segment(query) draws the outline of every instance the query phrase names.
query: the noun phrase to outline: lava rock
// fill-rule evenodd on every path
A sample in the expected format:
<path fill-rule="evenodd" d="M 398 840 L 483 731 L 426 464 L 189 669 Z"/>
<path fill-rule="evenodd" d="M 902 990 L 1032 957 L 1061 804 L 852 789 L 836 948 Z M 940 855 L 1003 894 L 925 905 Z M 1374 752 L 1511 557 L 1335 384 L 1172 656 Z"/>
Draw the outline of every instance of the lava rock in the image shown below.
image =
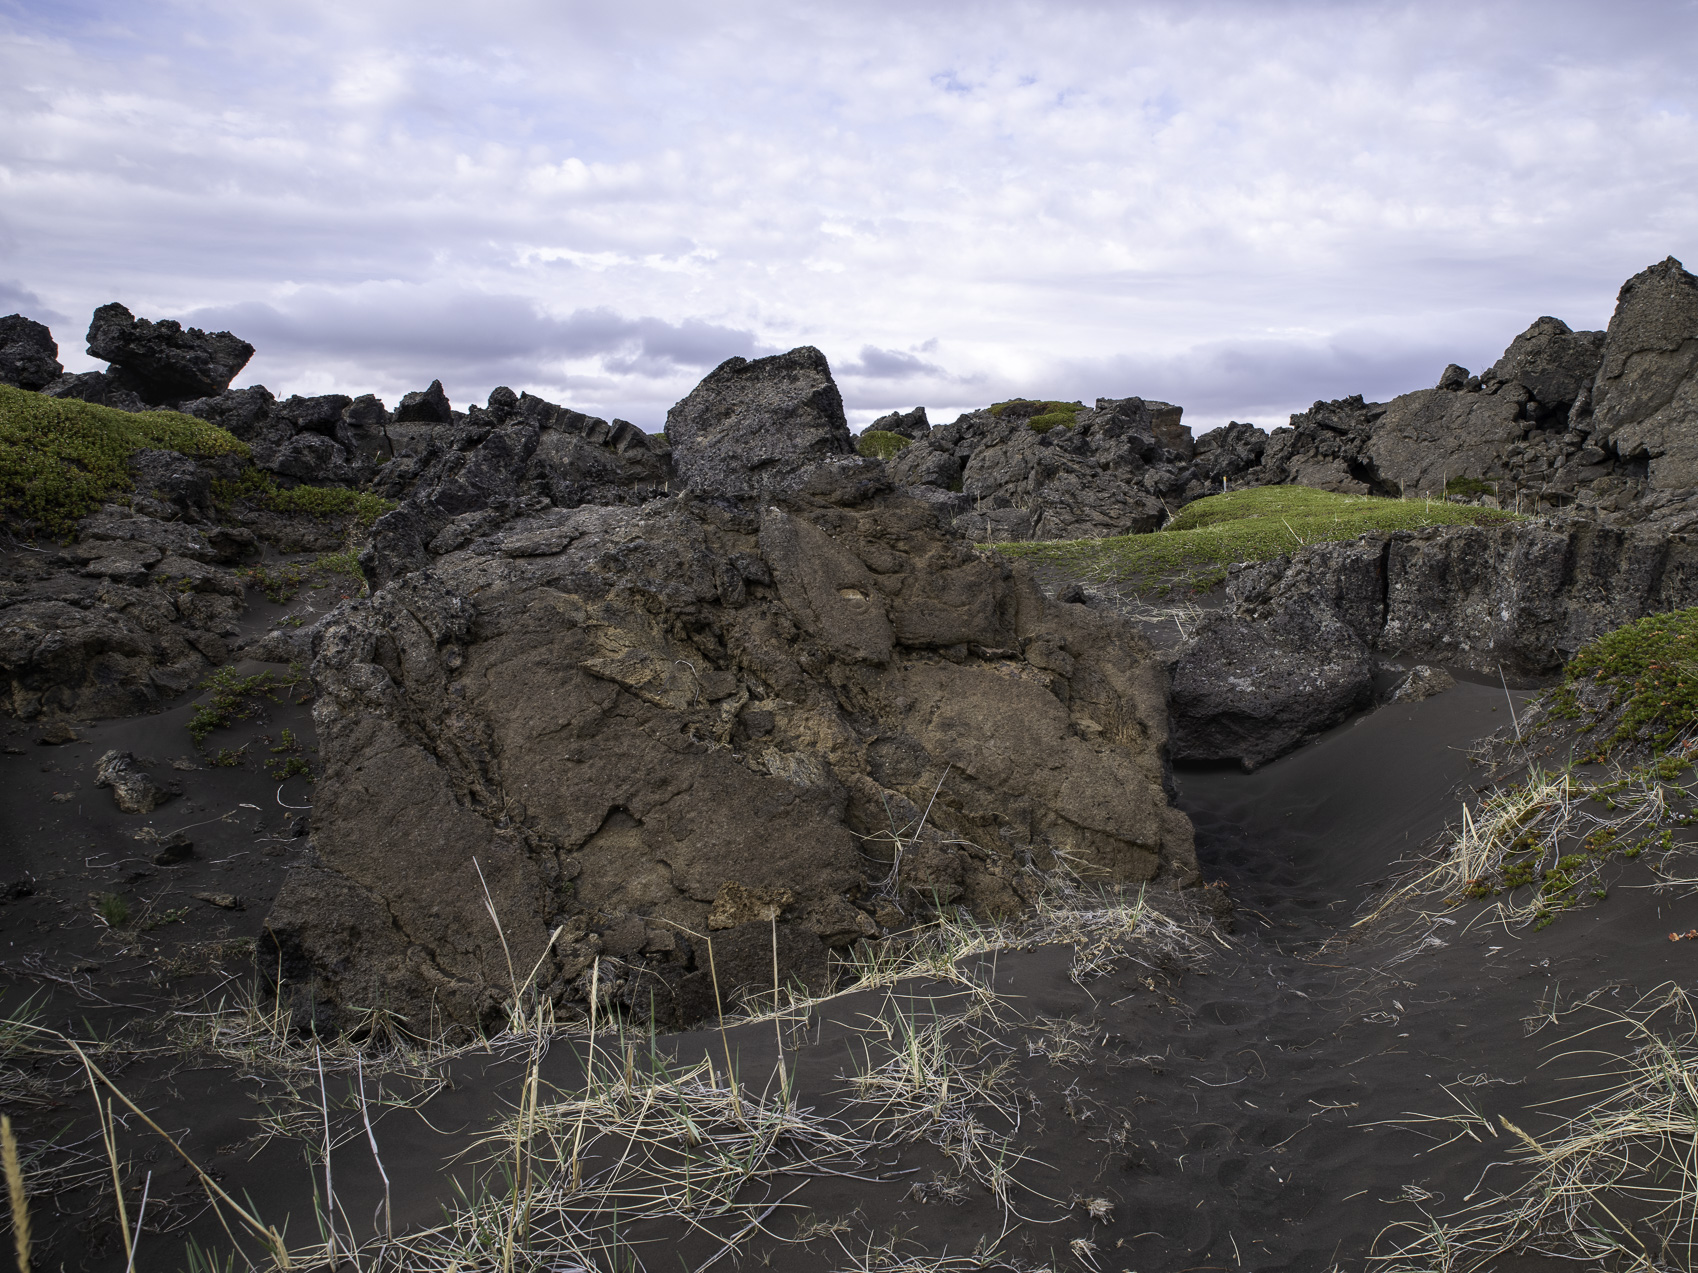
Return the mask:
<path fill-rule="evenodd" d="M 120 388 L 134 393 L 151 406 L 174 406 L 183 401 L 222 393 L 253 355 L 255 347 L 226 331 L 208 333 L 196 328 L 184 328 L 176 321 L 138 319 L 122 304 L 112 303 L 96 308 L 87 335 L 88 353 L 113 365 L 118 370 L 108 378 Z"/>
<path fill-rule="evenodd" d="M 123 813 L 146 814 L 175 796 L 175 791 L 157 782 L 151 775 L 140 769 L 133 753 L 112 750 L 105 753 L 96 764 L 95 786 L 111 788 L 117 806 Z"/>
<path fill-rule="evenodd" d="M 426 390 L 410 392 L 404 395 L 394 415 L 395 423 L 453 424 L 454 420 L 451 405 L 439 380 L 434 380 Z"/>
<path fill-rule="evenodd" d="M 36 392 L 65 374 L 58 358 L 58 348 L 47 326 L 18 314 L 0 317 L 0 382 Z"/>
<path fill-rule="evenodd" d="M 824 354 L 807 345 L 782 354 L 751 361 L 737 356 L 720 365 L 668 413 L 666 431 L 677 476 L 689 490 L 719 495 L 739 495 L 790 482 L 808 464 L 854 454 L 854 443 L 845 419 L 842 401 Z"/>
<path fill-rule="evenodd" d="M 929 432 L 931 427 L 924 406 L 918 406 L 908 412 L 892 412 L 873 421 L 868 429 L 891 432 L 912 439 L 917 439 Z"/>
<path fill-rule="evenodd" d="M 180 830 L 159 841 L 160 847 L 152 856 L 151 860 L 154 865 L 160 866 L 177 865 L 194 857 L 194 843 Z"/>
<path fill-rule="evenodd" d="M 1410 669 L 1392 688 L 1386 697 L 1386 702 L 1401 703 L 1422 701 L 1454 687 L 1457 682 L 1445 669 L 1422 664 Z"/>
<path fill-rule="evenodd" d="M 1698 281 L 1673 256 L 1629 279 L 1622 287 L 1604 344 L 1602 362 L 1592 393 L 1592 437 L 1594 444 L 1606 443 L 1622 460 L 1644 462 L 1652 489 L 1688 489 L 1698 487 Z"/>

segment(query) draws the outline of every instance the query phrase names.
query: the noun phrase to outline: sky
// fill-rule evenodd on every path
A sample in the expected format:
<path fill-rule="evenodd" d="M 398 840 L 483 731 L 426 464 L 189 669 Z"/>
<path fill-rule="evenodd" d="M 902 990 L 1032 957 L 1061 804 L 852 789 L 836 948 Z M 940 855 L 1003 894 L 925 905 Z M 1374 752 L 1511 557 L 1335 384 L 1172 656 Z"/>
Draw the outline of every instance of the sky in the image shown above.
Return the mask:
<path fill-rule="evenodd" d="M 238 380 L 286 393 L 375 392 L 390 402 L 438 377 L 457 407 L 481 401 L 499 384 L 658 431 L 668 409 L 720 361 L 815 344 L 827 354 L 856 428 L 887 411 L 925 405 L 934 423 L 1012 395 L 1083 400 L 1134 395 L 1180 403 L 1197 433 L 1235 418 L 1273 427 L 1319 398 L 1389 396 L 1434 384 L 1447 362 L 1482 370 L 1538 315 L 1601 329 L 1625 278 L 1671 254 L 1698 268 L 1698 2 L 1061 2 L 676 3 L 671 0 L 453 0 L 0 0 L 0 308 L 49 323 L 70 370 L 96 369 L 81 339 L 93 307 L 117 299 L 139 315 L 234 331 L 259 349 Z"/>

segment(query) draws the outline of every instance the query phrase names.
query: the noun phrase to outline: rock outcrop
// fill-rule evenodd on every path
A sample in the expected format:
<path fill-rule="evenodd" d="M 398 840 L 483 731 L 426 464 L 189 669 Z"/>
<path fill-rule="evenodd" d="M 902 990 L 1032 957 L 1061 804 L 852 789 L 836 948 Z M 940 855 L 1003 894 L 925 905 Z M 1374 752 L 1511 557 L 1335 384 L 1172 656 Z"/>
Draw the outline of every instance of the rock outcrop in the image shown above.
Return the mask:
<path fill-rule="evenodd" d="M 839 393 L 822 352 L 806 345 L 781 355 L 755 360 L 732 358 L 719 366 L 668 412 L 666 430 L 676 475 L 686 490 L 745 496 L 762 489 L 783 487 L 807 464 L 855 453 Z"/>
<path fill-rule="evenodd" d="M 917 439 L 929 432 L 931 427 L 924 406 L 918 406 L 907 412 L 893 412 L 875 420 L 867 427 L 871 430 L 890 432 L 910 439 Z"/>
<path fill-rule="evenodd" d="M 1017 909 L 1031 893 L 1030 869 L 1066 859 L 1106 880 L 1195 879 L 1190 826 L 1164 794 L 1165 687 L 1162 670 L 1129 624 L 1084 606 L 1048 601 L 1023 572 L 952 533 L 935 502 L 892 487 L 882 463 L 842 454 L 829 372 L 813 350 L 719 368 L 674 413 L 674 439 L 696 481 L 740 463 L 750 500 L 692 491 L 630 505 L 516 509 L 408 567 L 390 558 L 385 587 L 335 612 L 314 637 L 315 719 L 325 768 L 314 803 L 318 867 L 294 872 L 269 921 L 286 977 L 322 1002 L 387 1004 L 414 1020 L 489 1024 L 515 996 L 501 939 L 485 910 L 485 885 L 519 973 L 536 966 L 535 993 L 561 1004 L 584 1000 L 593 982 L 639 1017 L 679 1024 L 712 1012 L 708 941 L 722 991 L 771 985 L 774 942 L 784 974 L 817 985 L 828 952 L 942 906 L 993 914 Z M 420 500 L 380 521 L 419 519 Z"/>
<path fill-rule="evenodd" d="M 0 318 L 0 382 L 38 392 L 63 374 L 63 368 L 58 359 L 58 348 L 48 327 L 17 313 Z"/>
<path fill-rule="evenodd" d="M 181 401 L 221 394 L 254 354 L 254 346 L 226 331 L 209 333 L 196 328 L 184 328 L 174 320 L 139 320 L 122 304 L 112 303 L 96 308 L 87 335 L 87 353 L 113 365 L 107 376 L 108 392 L 132 392 L 150 407 L 175 406 Z"/>
<path fill-rule="evenodd" d="M 1306 548 L 1288 558 L 1236 568 L 1228 584 L 1232 606 L 1209 618 L 1177 659 L 1173 673 L 1171 752 L 1175 760 L 1232 761 L 1253 769 L 1368 705 L 1375 659 L 1412 660 L 1516 677 L 1552 675 L 1584 643 L 1644 615 L 1698 604 L 1698 537 L 1651 529 L 1625 530 L 1574 519 L 1565 522 L 1402 531 Z"/>
<path fill-rule="evenodd" d="M 81 522 L 77 541 L 58 548 L 35 569 L 10 572 L 0 582 L 0 675 L 4 678 L 4 710 L 21 719 L 116 717 L 147 711 L 181 693 L 230 656 L 229 642 L 244 604 L 244 583 L 224 565 L 252 551 L 253 535 L 235 528 L 198 528 L 113 506 Z"/>
<path fill-rule="evenodd" d="M 932 428 L 890 462 L 893 479 L 905 485 L 960 492 L 968 503 L 957 521 L 962 532 L 980 542 L 1073 538 L 1155 530 L 1184 499 L 1186 490 L 1207 493 L 1192 464 L 1193 446 L 1188 430 L 1180 423 L 1182 409 L 1165 403 L 1127 398 L 1102 400 L 1073 414 L 1071 427 L 1063 422 L 1038 432 L 1030 422 L 1046 405 L 1039 402 L 1016 402 L 963 415 L 951 425 Z"/>

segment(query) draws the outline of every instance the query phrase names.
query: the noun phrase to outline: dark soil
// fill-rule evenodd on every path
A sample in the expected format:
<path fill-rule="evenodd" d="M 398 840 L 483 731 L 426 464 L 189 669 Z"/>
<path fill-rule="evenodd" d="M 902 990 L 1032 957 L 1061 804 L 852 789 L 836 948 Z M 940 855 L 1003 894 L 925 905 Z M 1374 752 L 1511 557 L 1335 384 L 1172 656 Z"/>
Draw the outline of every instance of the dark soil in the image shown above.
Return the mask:
<path fill-rule="evenodd" d="M 1006 1061 L 1005 1084 L 1018 1095 L 1019 1127 L 985 1116 L 1019 1151 L 1011 1213 L 926 1141 L 889 1142 L 853 1176 L 781 1176 L 729 1214 L 693 1227 L 657 1220 L 621 1225 L 618 1257 L 651 1269 L 702 1269 L 754 1218 L 740 1261 L 785 1269 L 898 1268 L 901 1256 L 960 1256 L 993 1246 L 1006 1268 L 1196 1270 L 1361 1268 L 1386 1226 L 1455 1207 L 1513 1147 L 1491 1130 L 1415 1129 L 1394 1120 L 1457 1112 L 1455 1093 L 1538 1134 L 1591 1059 L 1563 1057 L 1560 1043 L 1582 1020 L 1551 1015 L 1590 996 L 1619 1007 L 1666 980 L 1688 981 L 1698 947 L 1665 936 L 1698 924 L 1698 900 L 1626 886 L 1651 882 L 1644 865 L 1622 861 L 1608 899 L 1563 915 L 1541 933 L 1475 924 L 1476 903 L 1425 921 L 1351 930 L 1363 902 L 1454 819 L 1479 772 L 1465 749 L 1506 722 L 1504 689 L 1466 680 L 1432 700 L 1383 708 L 1256 772 L 1188 771 L 1176 775 L 1181 803 L 1195 821 L 1207 876 L 1225 882 L 1238 907 L 1230 935 L 1195 920 L 1208 952 L 1178 960 L 1134 948 L 1110 974 L 1075 985 L 1066 948 L 1005 951 L 988 961 L 1001 1023 L 956 1028 L 967 1070 Z M 277 1075 L 171 1041 L 223 1000 L 254 993 L 250 949 L 284 871 L 304 853 L 305 780 L 272 781 L 258 762 L 288 727 L 310 747 L 309 709 L 289 701 L 208 740 L 208 749 L 249 746 L 245 765 L 220 769 L 197 757 L 187 734 L 188 703 L 151 717 L 78 727 L 79 742 L 45 746 L 23 725 L 5 735 L 0 804 L 5 829 L 2 1009 L 79 1038 L 111 1041 L 99 1064 L 228 1191 L 285 1232 L 297 1252 L 321 1240 L 312 1216 L 324 1182 L 304 1153 L 324 1135 Z M 396 1232 L 430 1226 L 479 1173 L 473 1141 L 518 1105 L 527 1058 L 514 1049 L 463 1053 L 443 1067 L 448 1085 L 416 1108 L 372 1109 Z M 35 1096 L 10 1103 L 37 1170 L 58 1172 L 58 1186 L 35 1199 L 37 1268 L 123 1268 L 109 1175 L 80 1070 L 41 1061 Z M 847 1084 L 890 1033 L 969 1006 L 960 985 L 912 982 L 831 1000 L 791 1034 L 786 1059 L 800 1106 L 848 1117 Z M 185 1268 L 185 1243 L 230 1248 L 193 1174 L 133 1115 L 118 1130 L 132 1224 L 147 1173 L 150 1202 L 136 1268 Z M 333 1120 L 333 1187 L 348 1224 L 363 1239 L 381 1232 L 384 1188 L 345 1073 L 334 1068 L 325 1086 Z M 632 1065 L 731 1059 L 752 1094 L 774 1082 L 774 1027 L 769 1023 L 651 1038 L 629 1025 Z M 132 749 L 156 778 L 181 781 L 184 795 L 147 816 L 122 815 L 91 782 L 93 761 L 108 748 Z M 582 1083 L 582 1034 L 557 1040 L 540 1062 L 543 1101 Z M 196 856 L 179 866 L 156 866 L 140 830 L 187 830 Z M 140 921 L 109 928 L 89 898 L 117 893 Z M 295 1111 L 294 1138 L 258 1138 L 266 1108 Z M 840 1220 L 837 1235 L 791 1245 L 804 1221 Z M 194 900 L 201 893 L 234 895 L 242 910 Z M 1490 1182 L 1507 1189 L 1518 1167 L 1498 1167 Z M 1083 1207 L 1093 1197 L 1113 1204 L 1099 1221 Z M 1190 915 L 1183 901 L 1155 899 L 1178 918 Z M 417 1091 L 392 1077 L 391 1099 Z"/>

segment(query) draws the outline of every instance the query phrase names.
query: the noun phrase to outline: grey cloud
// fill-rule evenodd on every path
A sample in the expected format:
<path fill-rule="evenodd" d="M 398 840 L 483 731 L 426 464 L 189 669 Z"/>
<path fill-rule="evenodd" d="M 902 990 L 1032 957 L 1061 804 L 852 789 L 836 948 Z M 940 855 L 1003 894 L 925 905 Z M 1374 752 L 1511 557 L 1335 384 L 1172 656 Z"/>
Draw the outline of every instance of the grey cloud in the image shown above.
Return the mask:
<path fill-rule="evenodd" d="M 845 377 L 861 377 L 878 380 L 906 380 L 922 377 L 943 377 L 947 375 L 944 369 L 913 354 L 897 350 L 883 349 L 869 344 L 863 346 L 857 360 L 841 364 L 834 370 L 837 375 Z"/>

